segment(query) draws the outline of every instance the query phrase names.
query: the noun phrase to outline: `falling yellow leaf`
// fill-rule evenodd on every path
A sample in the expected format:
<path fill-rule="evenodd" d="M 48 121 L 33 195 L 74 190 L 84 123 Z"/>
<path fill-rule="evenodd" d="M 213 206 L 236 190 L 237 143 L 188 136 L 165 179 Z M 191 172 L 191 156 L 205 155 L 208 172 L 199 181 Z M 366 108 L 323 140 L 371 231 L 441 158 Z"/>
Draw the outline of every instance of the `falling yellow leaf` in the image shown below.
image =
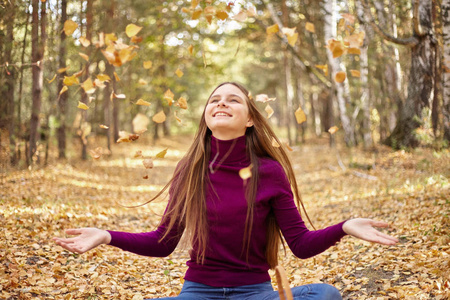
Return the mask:
<path fill-rule="evenodd" d="M 316 32 L 315 31 L 315 28 L 314 24 L 310 22 L 306 22 L 305 27 L 306 30 L 312 33 Z"/>
<path fill-rule="evenodd" d="M 224 20 L 228 18 L 228 13 L 222 10 L 220 10 L 216 12 L 216 17 L 221 20 Z"/>
<path fill-rule="evenodd" d="M 274 24 L 274 25 L 267 27 L 266 32 L 269 35 L 277 33 L 279 31 L 279 27 L 278 24 Z"/>
<path fill-rule="evenodd" d="M 138 158 L 143 156 L 142 153 L 142 151 L 141 150 L 137 150 L 134 155 L 134 158 Z"/>
<path fill-rule="evenodd" d="M 269 98 L 267 94 L 259 94 L 255 96 L 255 101 L 259 102 L 263 102 L 264 103 L 270 101 L 274 101 L 277 99 L 275 98 Z"/>
<path fill-rule="evenodd" d="M 91 79 L 89 77 L 88 79 L 81 84 L 81 85 L 84 90 L 86 94 L 91 94 L 95 92 L 95 88 Z"/>
<path fill-rule="evenodd" d="M 47 80 L 49 84 L 53 82 L 56 78 L 56 74 L 55 74 L 52 79 L 49 80 L 48 78 Z"/>
<path fill-rule="evenodd" d="M 108 129 L 109 127 L 105 125 L 101 124 L 98 126 L 103 129 Z"/>
<path fill-rule="evenodd" d="M 67 86 L 63 86 L 60 92 L 59 91 L 59 95 L 60 95 L 67 91 L 68 89 L 68 87 Z"/>
<path fill-rule="evenodd" d="M 69 68 L 67 67 L 63 68 L 61 68 L 57 70 L 57 74 L 58 73 L 60 74 L 64 72 Z"/>
<path fill-rule="evenodd" d="M 233 19 L 239 22 L 243 22 L 247 19 L 247 15 L 248 16 L 246 11 L 242 10 L 240 12 L 233 17 Z"/>
<path fill-rule="evenodd" d="M 359 55 L 361 54 L 361 50 L 358 48 L 348 48 L 347 51 L 348 54 L 352 54 Z"/>
<path fill-rule="evenodd" d="M 177 115 L 175 110 L 174 112 L 174 116 L 175 118 L 179 123 L 180 125 L 182 122 L 182 121 Z"/>
<path fill-rule="evenodd" d="M 182 12 L 186 13 L 190 13 L 190 9 L 185 7 L 184 7 L 180 10 L 182 10 Z"/>
<path fill-rule="evenodd" d="M 101 51 L 104 56 L 110 64 L 115 65 L 116 65 L 116 56 L 114 52 L 110 52 L 102 49 Z"/>
<path fill-rule="evenodd" d="M 131 36 L 131 42 L 133 43 L 137 43 L 135 44 L 142 42 L 143 38 L 144 37 L 133 36 L 132 38 Z"/>
<path fill-rule="evenodd" d="M 187 101 L 184 97 L 180 97 L 177 102 L 177 106 L 178 106 L 183 109 L 187 109 L 188 107 L 187 105 Z"/>
<path fill-rule="evenodd" d="M 336 126 L 332 126 L 332 127 L 328 129 L 328 132 L 331 134 L 333 134 L 337 132 L 339 128 Z"/>
<path fill-rule="evenodd" d="M 296 42 L 298 38 L 298 33 L 296 33 L 290 36 L 287 36 L 288 44 L 292 46 L 293 47 L 294 47 Z"/>
<path fill-rule="evenodd" d="M 161 123 L 165 121 L 166 120 L 166 116 L 163 111 L 160 111 L 160 112 L 154 115 L 152 119 L 155 123 Z"/>
<path fill-rule="evenodd" d="M 116 72 L 114 72 L 114 76 L 116 81 L 119 82 L 120 80 L 120 78 Z"/>
<path fill-rule="evenodd" d="M 344 71 L 341 71 L 337 72 L 335 76 L 335 80 L 337 83 L 341 83 L 345 81 L 346 77 L 346 73 Z"/>
<path fill-rule="evenodd" d="M 87 61 L 89 61 L 89 56 L 81 52 L 77 53 L 84 59 Z"/>
<path fill-rule="evenodd" d="M 256 10 L 254 6 L 249 6 L 251 7 L 248 7 L 247 11 L 247 15 L 251 17 L 255 17 L 257 15 Z"/>
<path fill-rule="evenodd" d="M 216 10 L 214 6 L 206 6 L 204 9 L 204 14 L 207 15 L 211 15 L 215 14 Z"/>
<path fill-rule="evenodd" d="M 89 109 L 89 107 L 84 103 L 80 101 L 79 100 L 77 108 L 79 108 L 85 110 Z"/>
<path fill-rule="evenodd" d="M 273 136 L 272 139 L 272 146 L 278 148 L 280 147 L 280 145 Z"/>
<path fill-rule="evenodd" d="M 83 36 L 78 39 L 78 40 L 82 46 L 87 47 L 91 44 L 90 40 L 88 40 L 85 36 L 84 38 Z"/>
<path fill-rule="evenodd" d="M 327 64 L 325 65 L 315 65 L 315 67 L 323 70 L 325 76 L 328 76 L 328 66 Z"/>
<path fill-rule="evenodd" d="M 167 153 L 168 148 L 166 148 L 166 149 L 162 151 L 155 155 L 157 156 L 154 157 L 159 158 L 164 158 Z"/>
<path fill-rule="evenodd" d="M 64 24 L 64 31 L 67 36 L 68 36 L 72 35 L 74 31 L 78 28 L 78 24 L 75 22 L 71 20 L 66 20 Z"/>
<path fill-rule="evenodd" d="M 245 168 L 240 169 L 239 172 L 239 176 L 244 180 L 246 180 L 252 176 L 251 172 L 252 166 L 251 164 L 250 166 L 249 166 Z"/>
<path fill-rule="evenodd" d="M 143 164 L 146 169 L 150 169 L 153 168 L 154 164 L 153 166 L 153 160 L 150 158 L 145 159 L 143 160 Z"/>
<path fill-rule="evenodd" d="M 296 32 L 296 27 L 291 28 L 285 27 L 282 28 L 282 33 L 286 35 L 287 36 L 291 36 L 295 34 Z"/>
<path fill-rule="evenodd" d="M 202 12 L 202 11 L 201 7 L 200 9 L 195 10 L 192 15 L 192 18 L 190 19 L 195 20 L 199 19 L 200 16 Z"/>
<path fill-rule="evenodd" d="M 169 106 L 171 106 L 173 102 L 173 99 L 174 95 L 170 89 L 168 89 L 164 94 L 163 98 L 167 101 Z"/>
<path fill-rule="evenodd" d="M 343 43 L 341 42 L 343 41 L 338 41 L 333 39 L 329 39 L 331 40 L 328 40 L 328 44 L 327 46 L 332 53 L 333 54 L 333 58 L 336 58 L 342 56 L 345 52 L 345 48 Z"/>
<path fill-rule="evenodd" d="M 147 81 L 143 80 L 144 79 L 139 79 L 138 84 L 141 85 L 147 85 L 148 84 Z"/>
<path fill-rule="evenodd" d="M 67 76 L 65 76 L 63 81 L 64 85 L 69 86 L 71 86 L 75 84 L 79 84 L 79 82 L 78 78 L 74 75 L 69 77 Z"/>
<path fill-rule="evenodd" d="M 152 66 L 152 61 L 144 61 L 143 63 L 143 67 L 146 69 L 150 69 Z"/>
<path fill-rule="evenodd" d="M 265 111 L 266 111 L 268 115 L 267 116 L 268 119 L 272 116 L 274 112 L 270 105 L 269 104 L 265 107 Z"/>
<path fill-rule="evenodd" d="M 101 81 L 97 78 L 95 78 L 94 82 L 94 86 L 96 87 L 103 88 L 107 86 L 105 85 L 104 82 Z"/>
<path fill-rule="evenodd" d="M 109 46 L 113 44 L 113 42 L 117 41 L 118 39 L 115 33 L 107 33 L 109 34 L 105 34 L 104 41 L 105 45 Z"/>
<path fill-rule="evenodd" d="M 300 124 L 306 121 L 306 116 L 304 112 L 300 106 L 295 112 L 295 115 L 297 123 Z"/>
<path fill-rule="evenodd" d="M 143 28 L 134 24 L 128 24 L 125 31 L 127 36 L 130 38 L 136 35 L 136 34 Z"/>
<path fill-rule="evenodd" d="M 151 105 L 151 103 L 146 101 L 142 99 L 139 99 L 136 103 L 136 105 L 149 106 Z"/>
<path fill-rule="evenodd" d="M 193 53 L 193 49 L 194 49 L 193 45 L 190 45 L 188 48 L 188 50 L 191 56 Z"/>
<path fill-rule="evenodd" d="M 350 70 L 351 75 L 354 77 L 360 77 L 360 71 L 356 70 L 352 70 L 354 69 Z"/>
<path fill-rule="evenodd" d="M 99 74 L 96 76 L 99 81 L 103 82 L 107 81 L 111 81 L 111 79 L 108 75 L 104 74 Z"/>
<path fill-rule="evenodd" d="M 290 151 L 294 151 L 293 150 L 289 145 L 290 144 L 286 143 L 284 144 L 286 148 Z"/>
<path fill-rule="evenodd" d="M 178 68 L 175 72 L 176 75 L 180 78 L 185 74 Z"/>
<path fill-rule="evenodd" d="M 112 95 L 116 98 L 121 99 L 125 99 L 126 97 L 126 95 L 124 94 L 115 94 L 115 93 Z"/>
<path fill-rule="evenodd" d="M 90 152 L 92 157 L 97 160 L 100 159 L 103 153 L 103 152 L 101 147 L 97 147 L 96 149 L 88 151 Z"/>

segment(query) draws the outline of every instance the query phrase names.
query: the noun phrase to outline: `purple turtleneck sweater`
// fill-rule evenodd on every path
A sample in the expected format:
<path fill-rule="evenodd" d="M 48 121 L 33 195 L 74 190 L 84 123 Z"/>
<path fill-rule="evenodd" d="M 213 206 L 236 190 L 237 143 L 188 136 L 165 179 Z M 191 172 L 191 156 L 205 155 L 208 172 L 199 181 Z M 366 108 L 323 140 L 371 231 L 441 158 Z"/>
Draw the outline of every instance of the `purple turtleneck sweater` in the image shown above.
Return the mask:
<path fill-rule="evenodd" d="M 288 245 L 294 254 L 300 258 L 308 258 L 321 253 L 340 240 L 345 234 L 342 228 L 343 222 L 320 230 L 312 231 L 308 230 L 297 209 L 288 179 L 281 165 L 270 158 L 260 158 L 258 191 L 254 208 L 253 225 L 248 252 L 248 262 L 243 246 L 247 208 L 243 181 L 239 174 L 239 170 L 249 166 L 250 161 L 246 153 L 246 135 L 233 140 L 223 141 L 212 137 L 210 162 L 217 156 L 213 164 L 214 174 L 208 174 L 215 192 L 209 186 L 206 191 L 207 218 L 209 227 L 208 242 L 204 264 L 196 263 L 197 248 L 190 251 L 191 259 L 187 262 L 188 268 L 184 279 L 216 287 L 230 287 L 261 283 L 270 280 L 268 272 L 269 268 L 264 252 L 267 244 L 266 231 L 266 218 L 272 209 L 277 222 Z M 109 231 L 112 237 L 110 245 L 141 255 L 157 257 L 164 257 L 172 253 L 179 242 L 180 234 L 185 228 L 174 228 L 163 241 L 158 242 L 164 233 L 167 224 L 163 223 L 154 232 L 132 233 Z M 170 201 L 176 201 L 176 195 L 170 195 Z"/>

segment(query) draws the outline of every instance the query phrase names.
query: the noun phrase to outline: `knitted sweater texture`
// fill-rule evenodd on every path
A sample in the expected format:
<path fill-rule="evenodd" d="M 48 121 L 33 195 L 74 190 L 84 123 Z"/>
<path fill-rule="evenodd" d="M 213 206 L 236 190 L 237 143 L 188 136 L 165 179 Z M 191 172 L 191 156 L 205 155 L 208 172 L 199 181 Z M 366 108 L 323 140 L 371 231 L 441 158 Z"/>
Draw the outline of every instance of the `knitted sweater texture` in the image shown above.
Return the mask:
<path fill-rule="evenodd" d="M 298 258 L 309 258 L 324 251 L 338 242 L 345 234 L 342 228 L 343 222 L 320 230 L 311 231 L 307 228 L 296 207 L 290 185 L 282 166 L 277 162 L 268 158 L 259 158 L 259 183 L 254 207 L 253 226 L 248 250 L 244 245 L 245 227 L 247 211 L 244 182 L 239 175 L 239 170 L 249 166 L 250 162 L 246 152 L 246 136 L 232 140 L 223 141 L 212 137 L 211 144 L 211 158 L 213 173 L 208 174 L 213 187 L 207 187 L 206 192 L 207 219 L 209 228 L 207 249 L 204 264 L 196 263 L 197 250 L 195 245 L 190 252 L 191 258 L 187 263 L 188 269 L 185 275 L 186 280 L 217 287 L 228 287 L 255 284 L 270 280 L 268 272 L 269 266 L 265 257 L 267 223 L 267 216 L 272 211 L 290 249 Z M 127 251 L 146 256 L 163 257 L 173 252 L 179 241 L 183 228 L 173 228 L 165 239 L 159 242 L 165 231 L 167 223 L 162 223 L 154 232 L 132 233 L 109 231 L 112 237 L 110 244 Z M 176 201 L 176 195 L 170 195 L 170 201 Z"/>

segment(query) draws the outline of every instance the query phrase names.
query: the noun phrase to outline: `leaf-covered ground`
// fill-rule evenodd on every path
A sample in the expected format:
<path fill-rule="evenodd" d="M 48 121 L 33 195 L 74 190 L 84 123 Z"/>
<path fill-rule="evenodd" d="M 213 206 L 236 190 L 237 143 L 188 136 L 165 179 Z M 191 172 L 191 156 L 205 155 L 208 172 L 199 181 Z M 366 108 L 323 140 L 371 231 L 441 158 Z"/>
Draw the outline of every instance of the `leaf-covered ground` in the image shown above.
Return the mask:
<path fill-rule="evenodd" d="M 158 223 L 167 198 L 139 208 L 125 208 L 124 205 L 133 205 L 145 202 L 168 181 L 176 163 L 184 152 L 191 139 L 185 138 L 163 140 L 153 147 L 143 140 L 115 145 L 113 149 L 114 156 L 87 161 L 52 162 L 48 167 L 29 171 L 8 170 L 0 179 L 0 222 L 2 230 L 0 234 L 0 299 L 134 299 L 153 298 L 178 294 L 182 285 L 187 249 L 179 248 L 169 258 L 152 258 L 142 257 L 105 245 L 82 255 L 69 253 L 53 243 L 51 237 L 64 235 L 64 230 L 73 227 L 90 227 L 137 232 L 152 230 Z M 428 149 L 418 149 L 410 153 L 378 147 L 375 154 L 355 149 L 340 149 L 341 167 L 336 150 L 330 150 L 325 140 L 318 140 L 296 148 L 291 154 L 306 207 L 316 228 L 321 228 L 352 217 L 368 217 L 388 221 L 393 225 L 387 232 L 400 237 L 400 244 L 390 247 L 375 245 L 348 237 L 321 255 L 305 260 L 295 259 L 289 250 L 280 255 L 292 286 L 317 282 L 331 283 L 340 289 L 345 299 L 450 299 L 450 199 L 449 195 L 450 155 L 448 151 L 438 152 Z M 145 170 L 141 158 L 134 158 L 134 153 L 140 149 L 144 156 L 153 156 L 168 147 L 166 158 L 154 159 L 154 169 Z"/>

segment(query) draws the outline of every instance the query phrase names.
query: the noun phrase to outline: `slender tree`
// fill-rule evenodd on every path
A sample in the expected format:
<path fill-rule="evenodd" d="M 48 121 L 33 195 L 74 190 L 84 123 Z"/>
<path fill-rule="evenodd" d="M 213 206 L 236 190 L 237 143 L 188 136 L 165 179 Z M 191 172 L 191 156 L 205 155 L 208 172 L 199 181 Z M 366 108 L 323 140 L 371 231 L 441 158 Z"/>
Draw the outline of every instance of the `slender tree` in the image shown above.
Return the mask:
<path fill-rule="evenodd" d="M 36 153 L 37 149 L 38 136 L 40 124 L 40 119 L 39 117 L 41 109 L 43 78 L 43 70 L 44 66 L 43 62 L 44 50 L 46 39 L 46 2 L 42 2 L 38 0 L 32 0 L 32 37 L 32 103 L 30 123 L 30 131 L 29 144 L 28 161 L 31 162 L 32 156 Z"/>
<path fill-rule="evenodd" d="M 443 116 L 444 138 L 450 142 L 450 0 L 442 0 L 441 10 L 442 8 L 443 33 L 443 74 L 442 78 L 443 100 Z"/>
<path fill-rule="evenodd" d="M 58 88 L 57 92 L 59 96 L 58 97 L 58 115 L 59 125 L 57 130 L 58 150 L 58 154 L 59 158 L 66 158 L 66 124 L 67 102 L 69 90 L 59 95 L 59 93 L 63 87 L 63 78 L 67 75 L 66 70 L 59 75 Z M 60 31 L 60 42 L 58 59 L 59 61 L 59 69 L 66 69 L 66 35 L 63 29 L 65 23 L 67 19 L 67 0 L 61 0 L 61 4 Z"/>

